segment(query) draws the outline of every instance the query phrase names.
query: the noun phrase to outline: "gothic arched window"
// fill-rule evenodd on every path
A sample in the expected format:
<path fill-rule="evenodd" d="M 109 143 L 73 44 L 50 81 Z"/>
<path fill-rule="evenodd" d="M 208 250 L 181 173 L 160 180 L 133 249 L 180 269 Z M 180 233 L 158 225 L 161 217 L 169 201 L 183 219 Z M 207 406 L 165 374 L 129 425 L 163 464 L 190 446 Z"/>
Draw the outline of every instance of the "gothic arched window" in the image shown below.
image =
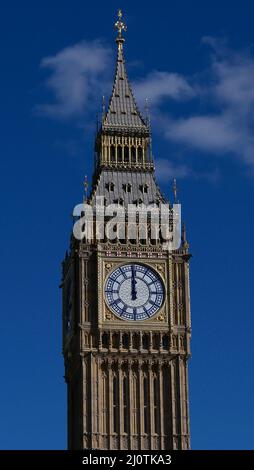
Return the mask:
<path fill-rule="evenodd" d="M 115 162 L 115 156 L 116 158 L 115 151 L 115 146 L 113 145 L 111 145 L 110 150 L 110 158 L 111 162 Z"/>
<path fill-rule="evenodd" d="M 149 336 L 146 334 L 144 334 L 142 339 L 142 343 L 143 349 L 144 349 L 148 350 L 149 346 Z"/>
<path fill-rule="evenodd" d="M 125 163 L 129 162 L 129 149 L 126 145 L 124 148 L 124 161 Z"/>
<path fill-rule="evenodd" d="M 117 161 L 121 163 L 123 160 L 122 151 L 122 147 L 123 146 L 119 145 L 117 147 Z"/>
<path fill-rule="evenodd" d="M 168 335 L 163 335 L 162 341 L 163 349 L 167 350 L 169 347 L 169 339 Z"/>
<path fill-rule="evenodd" d="M 118 334 L 116 333 L 115 332 L 112 336 L 112 346 L 115 350 L 116 349 L 119 347 L 119 343 Z"/>
<path fill-rule="evenodd" d="M 134 333 L 133 338 L 133 348 L 137 350 L 139 349 L 140 342 L 140 338 L 138 334 L 136 333 Z"/>
<path fill-rule="evenodd" d="M 142 163 L 142 159 L 143 155 L 142 147 L 140 145 L 138 148 L 138 162 L 141 163 Z"/>
<path fill-rule="evenodd" d="M 159 349 L 159 336 L 158 334 L 154 334 L 153 337 L 153 349 Z"/>
<path fill-rule="evenodd" d="M 102 347 L 104 348 L 108 348 L 109 344 L 109 338 L 107 333 L 103 333 L 102 338 Z"/>
<path fill-rule="evenodd" d="M 132 162 L 136 162 L 136 150 L 134 146 L 132 146 L 131 149 L 131 160 Z"/>
<path fill-rule="evenodd" d="M 128 334 L 124 333 L 126 334 L 123 334 L 122 339 L 122 346 L 124 349 L 128 349 L 129 345 L 129 339 Z"/>

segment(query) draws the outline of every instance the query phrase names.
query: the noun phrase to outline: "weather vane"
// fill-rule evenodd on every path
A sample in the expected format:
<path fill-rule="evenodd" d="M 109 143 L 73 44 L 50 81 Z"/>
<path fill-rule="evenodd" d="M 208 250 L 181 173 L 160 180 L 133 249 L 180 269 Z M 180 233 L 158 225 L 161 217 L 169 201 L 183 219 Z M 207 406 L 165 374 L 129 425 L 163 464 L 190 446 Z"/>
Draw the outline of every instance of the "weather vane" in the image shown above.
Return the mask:
<path fill-rule="evenodd" d="M 121 39 L 122 37 L 122 31 L 127 31 L 127 27 L 122 20 L 122 11 L 120 8 L 118 11 L 118 19 L 116 23 L 115 22 L 115 27 L 118 31 L 118 39 Z"/>

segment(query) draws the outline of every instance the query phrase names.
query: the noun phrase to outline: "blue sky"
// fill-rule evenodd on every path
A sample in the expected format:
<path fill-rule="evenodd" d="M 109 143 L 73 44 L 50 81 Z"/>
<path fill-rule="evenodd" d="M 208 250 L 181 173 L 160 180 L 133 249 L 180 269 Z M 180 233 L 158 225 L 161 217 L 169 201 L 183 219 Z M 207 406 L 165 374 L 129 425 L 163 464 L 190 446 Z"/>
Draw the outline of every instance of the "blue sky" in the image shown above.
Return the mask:
<path fill-rule="evenodd" d="M 0 449 L 66 449 L 66 394 L 61 347 L 61 262 L 70 236 L 72 207 L 82 199 L 82 183 L 85 173 L 91 179 L 96 112 L 101 112 L 101 95 L 109 96 L 114 70 L 115 47 L 113 26 L 117 8 L 122 7 L 128 27 L 125 48 L 129 76 L 142 109 L 145 97 L 149 98 L 153 130 L 153 150 L 156 160 L 157 178 L 167 196 L 171 197 L 171 180 L 176 175 L 193 258 L 191 265 L 191 288 L 193 333 L 190 369 L 191 446 L 195 449 L 253 449 L 253 406 L 254 380 L 252 370 L 253 342 L 253 235 L 254 143 L 253 139 L 254 81 L 253 20 L 254 8 L 250 1 L 180 1 L 148 3 L 143 0 L 136 2 L 123 2 L 45 1 L 32 1 L 2 3 L 0 16 L 1 80 L 0 94 L 1 112 L 1 246 L 1 368 L 2 372 Z"/>

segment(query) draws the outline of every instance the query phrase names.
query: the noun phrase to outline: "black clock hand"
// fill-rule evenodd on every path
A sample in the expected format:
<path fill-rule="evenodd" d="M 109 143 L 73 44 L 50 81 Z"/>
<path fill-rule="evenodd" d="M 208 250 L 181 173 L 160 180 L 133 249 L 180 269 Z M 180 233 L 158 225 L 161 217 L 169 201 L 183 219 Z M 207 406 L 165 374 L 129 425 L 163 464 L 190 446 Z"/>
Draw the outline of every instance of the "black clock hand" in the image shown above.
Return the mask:
<path fill-rule="evenodd" d="M 132 300 L 136 300 L 137 298 L 136 284 L 137 282 L 135 279 L 135 270 L 133 264 L 131 268 L 132 273 L 131 284 L 131 294 Z"/>

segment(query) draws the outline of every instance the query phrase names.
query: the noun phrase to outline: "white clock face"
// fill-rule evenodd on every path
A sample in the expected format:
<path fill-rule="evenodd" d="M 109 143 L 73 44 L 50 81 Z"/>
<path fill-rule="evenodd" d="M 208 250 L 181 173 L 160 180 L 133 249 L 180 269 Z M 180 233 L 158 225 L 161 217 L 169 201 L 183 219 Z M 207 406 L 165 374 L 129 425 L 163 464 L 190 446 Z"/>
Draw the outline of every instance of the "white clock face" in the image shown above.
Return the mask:
<path fill-rule="evenodd" d="M 151 268 L 147 266 L 133 263 L 120 266 L 109 275 L 106 281 L 105 288 L 105 294 L 108 305 L 116 315 L 126 320 L 144 320 L 150 318 L 155 315 L 162 305 L 164 300 L 164 289 L 162 281 L 159 275 Z"/>

